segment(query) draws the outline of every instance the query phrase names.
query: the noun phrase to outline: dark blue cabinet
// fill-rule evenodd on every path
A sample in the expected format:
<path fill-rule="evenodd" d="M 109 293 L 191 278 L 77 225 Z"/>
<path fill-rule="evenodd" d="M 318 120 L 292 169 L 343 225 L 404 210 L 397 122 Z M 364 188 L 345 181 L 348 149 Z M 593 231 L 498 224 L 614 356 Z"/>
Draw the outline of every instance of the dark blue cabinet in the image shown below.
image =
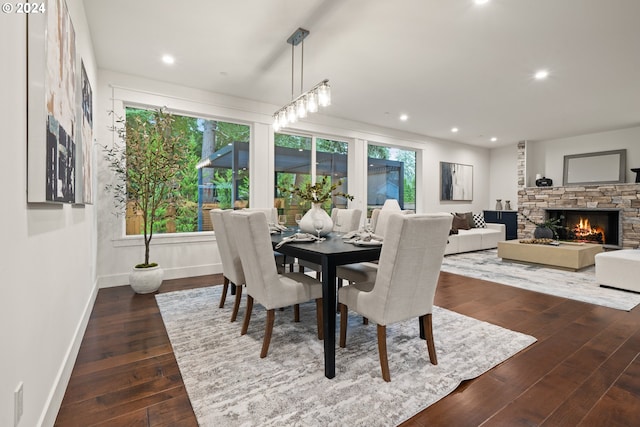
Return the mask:
<path fill-rule="evenodd" d="M 506 239 L 509 240 L 517 239 L 517 211 L 507 211 L 487 210 L 483 210 L 484 217 L 486 222 L 504 224 L 506 228 Z"/>

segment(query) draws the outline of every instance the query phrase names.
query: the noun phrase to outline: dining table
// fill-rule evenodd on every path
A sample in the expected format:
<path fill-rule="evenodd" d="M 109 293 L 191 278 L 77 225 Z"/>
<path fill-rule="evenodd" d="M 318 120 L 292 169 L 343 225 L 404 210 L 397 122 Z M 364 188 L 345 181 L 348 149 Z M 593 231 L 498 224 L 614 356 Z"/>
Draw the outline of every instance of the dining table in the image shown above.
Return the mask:
<path fill-rule="evenodd" d="M 337 289 L 336 272 L 337 266 L 361 262 L 378 260 L 381 252 L 381 245 L 359 245 L 346 241 L 339 235 L 331 233 L 321 241 L 298 242 L 290 241 L 280 246 L 277 251 L 283 254 L 320 265 L 321 269 L 322 294 L 323 298 L 324 358 L 325 376 L 330 379 L 335 377 L 336 324 L 336 295 Z M 273 247 L 295 232 L 286 231 L 281 233 L 272 234 L 271 238 Z"/>

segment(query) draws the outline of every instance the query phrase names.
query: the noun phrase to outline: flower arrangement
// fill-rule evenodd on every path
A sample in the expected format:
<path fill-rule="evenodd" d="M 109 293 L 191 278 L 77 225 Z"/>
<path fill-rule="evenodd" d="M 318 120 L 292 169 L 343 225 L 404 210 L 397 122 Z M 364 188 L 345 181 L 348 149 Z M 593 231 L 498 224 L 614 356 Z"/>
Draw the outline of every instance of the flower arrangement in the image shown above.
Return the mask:
<path fill-rule="evenodd" d="M 330 184 L 329 177 L 324 176 L 322 180 L 312 185 L 311 183 L 307 183 L 299 187 L 286 188 L 284 187 L 278 187 L 283 194 L 289 194 L 297 196 L 301 199 L 313 203 L 323 203 L 329 200 L 334 196 L 341 196 L 353 201 L 354 197 L 346 193 L 340 192 L 335 190 L 342 184 L 342 180 L 339 180 L 333 184 Z"/>

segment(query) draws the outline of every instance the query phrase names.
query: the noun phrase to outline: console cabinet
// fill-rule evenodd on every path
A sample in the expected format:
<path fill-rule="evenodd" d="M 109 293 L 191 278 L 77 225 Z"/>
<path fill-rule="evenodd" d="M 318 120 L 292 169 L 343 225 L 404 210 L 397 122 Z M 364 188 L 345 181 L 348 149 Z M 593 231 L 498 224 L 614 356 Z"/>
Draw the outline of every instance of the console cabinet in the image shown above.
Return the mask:
<path fill-rule="evenodd" d="M 504 224 L 506 228 L 506 240 L 512 240 L 517 239 L 517 211 L 493 210 L 483 210 L 484 217 L 486 222 Z"/>

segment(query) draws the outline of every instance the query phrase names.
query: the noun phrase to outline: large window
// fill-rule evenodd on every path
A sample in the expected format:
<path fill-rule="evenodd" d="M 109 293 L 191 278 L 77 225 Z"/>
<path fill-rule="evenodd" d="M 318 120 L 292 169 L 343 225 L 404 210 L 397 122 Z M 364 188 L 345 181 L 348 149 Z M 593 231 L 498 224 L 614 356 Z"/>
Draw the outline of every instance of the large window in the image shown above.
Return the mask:
<path fill-rule="evenodd" d="M 367 198 L 368 210 L 381 207 L 386 199 L 397 199 L 402 209 L 408 209 L 415 210 L 416 190 L 416 155 L 415 151 L 408 150 L 392 147 L 380 146 L 368 144 L 368 169 Z"/>
<path fill-rule="evenodd" d="M 249 191 L 248 148 L 250 137 L 250 127 L 246 125 L 186 116 L 175 115 L 175 125 L 188 141 L 188 149 L 186 166 L 180 173 L 173 192 L 160 211 L 161 220 L 154 224 L 154 233 L 166 233 L 206 231 L 213 230 L 208 213 L 211 208 L 244 207 L 249 201 Z M 126 235 L 142 234 L 142 212 L 135 211 L 133 203 L 129 203 L 126 218 Z M 127 120 L 134 115 L 148 115 L 148 110 L 132 108 L 126 108 Z"/>
<path fill-rule="evenodd" d="M 275 204 L 280 214 L 286 215 L 288 225 L 295 225 L 295 217 L 297 213 L 304 214 L 310 207 L 309 203 L 294 196 L 282 194 L 278 187 L 290 188 L 294 186 L 298 187 L 311 182 L 314 173 L 317 182 L 326 176 L 330 178 L 331 183 L 341 179 L 343 184 L 337 190 L 347 194 L 347 164 L 348 146 L 347 142 L 304 136 L 275 133 Z M 335 197 L 323 206 L 329 213 L 332 207 L 346 207 L 347 201 L 344 197 Z M 315 165 L 313 160 L 315 146 Z"/>

